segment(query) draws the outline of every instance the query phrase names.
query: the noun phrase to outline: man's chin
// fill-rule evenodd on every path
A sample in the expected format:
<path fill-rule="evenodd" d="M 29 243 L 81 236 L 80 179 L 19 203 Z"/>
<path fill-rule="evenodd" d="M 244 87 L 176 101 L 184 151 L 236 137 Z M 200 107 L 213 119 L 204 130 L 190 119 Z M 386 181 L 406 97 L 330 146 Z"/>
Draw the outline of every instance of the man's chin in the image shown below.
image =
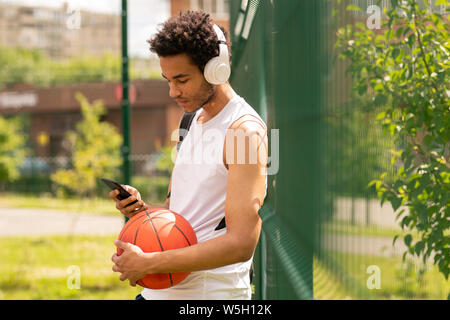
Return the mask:
<path fill-rule="evenodd" d="M 195 107 L 191 105 L 185 105 L 187 106 L 182 106 L 182 107 L 184 111 L 184 112 L 189 113 L 195 112 L 201 108 L 199 106 Z"/>
<path fill-rule="evenodd" d="M 188 106 L 187 107 L 183 106 L 182 108 L 185 113 L 189 113 L 193 112 L 192 108 Z"/>

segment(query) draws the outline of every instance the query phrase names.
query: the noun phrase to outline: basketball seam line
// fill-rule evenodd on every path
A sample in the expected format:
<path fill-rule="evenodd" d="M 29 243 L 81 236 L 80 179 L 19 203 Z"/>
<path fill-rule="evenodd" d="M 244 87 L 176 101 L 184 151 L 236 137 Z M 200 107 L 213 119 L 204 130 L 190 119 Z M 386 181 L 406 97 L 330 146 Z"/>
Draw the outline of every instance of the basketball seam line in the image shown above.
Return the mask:
<path fill-rule="evenodd" d="M 149 219 L 150 222 L 157 238 L 159 244 L 162 252 L 163 250 L 164 252 L 164 250 L 161 243 L 158 233 L 156 230 L 152 221 L 152 219 Z M 172 278 L 171 273 L 168 273 L 171 286 L 173 286 L 173 282 Z"/>
<path fill-rule="evenodd" d="M 187 237 L 181 229 L 174 223 L 175 228 L 179 231 L 180 231 L 180 232 L 183 236 L 187 242 L 189 246 L 191 245 L 190 242 Z"/>
<path fill-rule="evenodd" d="M 186 240 L 189 246 L 191 245 L 190 241 L 189 240 L 182 230 L 175 224 L 177 223 L 174 223 L 174 226 L 179 230 Z M 155 216 L 157 217 L 153 217 L 150 219 L 154 219 L 159 218 L 164 219 L 164 217 L 163 217 Z"/>
<path fill-rule="evenodd" d="M 140 227 L 147 221 L 149 220 L 147 219 L 146 221 L 145 219 L 137 229 L 135 235 L 134 241 L 133 244 L 136 245 L 136 242 Z"/>
<path fill-rule="evenodd" d="M 169 276 L 171 286 L 173 286 L 173 281 L 171 273 L 168 274 Z"/>
<path fill-rule="evenodd" d="M 119 239 L 123 233 L 124 234 L 129 227 L 136 222 L 139 221 L 140 217 L 138 218 L 134 219 L 136 220 L 130 221 L 132 222 L 124 227 L 127 227 L 123 230 L 121 232 L 119 235 Z"/>
<path fill-rule="evenodd" d="M 149 219 L 150 222 L 157 238 L 158 242 L 160 246 L 161 251 L 165 251 L 164 250 L 162 246 L 161 242 L 156 229 L 154 226 L 153 221 L 152 223 L 152 219 Z"/>

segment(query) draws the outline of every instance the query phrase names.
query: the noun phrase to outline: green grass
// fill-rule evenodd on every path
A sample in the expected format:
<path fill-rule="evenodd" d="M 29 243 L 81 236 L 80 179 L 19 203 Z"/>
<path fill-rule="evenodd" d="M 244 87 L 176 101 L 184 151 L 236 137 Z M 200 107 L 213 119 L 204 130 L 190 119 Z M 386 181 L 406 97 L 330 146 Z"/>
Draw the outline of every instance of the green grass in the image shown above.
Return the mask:
<path fill-rule="evenodd" d="M 335 253 L 333 258 L 335 262 L 328 268 L 325 262 L 314 259 L 314 291 L 315 299 L 434 299 L 438 300 L 447 299 L 450 292 L 450 281 L 445 280 L 444 276 L 440 273 L 437 266 L 429 265 L 425 267 L 426 271 L 421 275 L 419 271 L 423 265 L 414 263 L 410 261 L 403 263 L 401 257 L 380 257 L 339 253 Z M 367 273 L 367 268 L 374 265 L 379 267 L 380 273 L 380 289 L 369 289 L 367 285 L 368 278 L 374 273 Z M 336 272 L 338 264 L 343 272 Z"/>
<path fill-rule="evenodd" d="M 38 236 L 34 237 L 0 237 L 0 299 L 132 299 L 143 289 L 130 287 L 127 282 L 120 282 L 118 273 L 113 273 L 110 258 L 115 251 L 113 243 L 115 236 Z M 322 261 L 314 260 L 314 290 L 316 299 L 355 299 L 366 297 L 373 299 L 446 299 L 450 291 L 450 285 L 439 272 L 437 266 L 432 266 L 421 276 L 417 271 L 417 267 L 410 262 L 403 265 L 400 257 L 378 257 L 335 253 L 333 257 L 360 288 L 359 292 L 344 279 L 340 273 L 336 272 L 336 264 L 330 268 Z M 108 199 L 59 199 L 49 196 L 34 196 L 0 193 L 0 207 L 33 208 L 118 215 L 114 203 Z M 402 234 L 401 230 L 359 225 L 350 225 L 347 221 L 324 225 L 323 231 L 338 234 L 347 234 L 365 236 L 376 236 L 393 238 L 395 234 Z M 369 276 L 365 271 L 369 265 L 377 265 L 381 271 L 381 289 L 367 290 L 366 282 Z M 70 275 L 67 269 L 71 266 L 78 266 L 81 273 L 81 289 L 71 289 L 66 285 Z"/>
<path fill-rule="evenodd" d="M 0 262 L 0 299 L 132 299 L 142 290 L 141 286 L 134 288 L 119 280 L 119 274 L 111 271 L 112 263 L 110 259 L 115 250 L 113 243 L 115 236 L 37 236 L 33 237 L 0 237 L 0 251 L 2 255 Z M 362 298 L 377 299 L 446 299 L 450 289 L 450 284 L 438 271 L 436 266 L 430 267 L 422 277 L 416 271 L 412 263 L 402 264 L 401 257 L 379 257 L 344 254 L 334 254 L 335 260 L 354 280 L 362 291 L 357 291 L 356 286 L 352 286 L 348 280 L 343 280 L 339 273 L 335 272 L 336 264 L 330 268 L 322 261 L 314 260 L 314 287 L 315 299 L 358 299 Z M 366 283 L 369 276 L 366 272 L 369 265 L 377 265 L 380 269 L 381 289 L 368 290 Z M 80 271 L 80 289 L 67 287 L 74 273 L 70 273 L 70 266 L 77 266 Z"/>
<path fill-rule="evenodd" d="M 0 299 L 128 299 L 132 299 L 143 289 L 138 286 L 134 288 L 128 285 L 128 281 L 119 281 L 119 274 L 112 271 L 113 264 L 110 259 L 115 251 L 115 247 L 113 243 L 115 236 L 41 236 L 37 237 L 0 237 L 0 251 L 2 255 L 0 262 Z M 80 289 L 70 288 L 70 284 L 75 284 L 70 266 L 77 266 L 80 271 Z"/>
<path fill-rule="evenodd" d="M 415 238 L 419 238 L 419 233 L 415 231 L 409 232 L 404 231 L 404 230 L 378 226 L 374 225 L 369 225 L 369 226 L 358 224 L 353 225 L 348 221 L 332 221 L 332 222 L 323 223 L 322 230 L 324 232 L 336 234 L 356 235 L 363 236 L 369 236 L 391 238 L 393 239 L 395 235 L 403 235 L 409 233 Z"/>
<path fill-rule="evenodd" d="M 43 209 L 63 211 L 67 212 L 86 213 L 104 214 L 111 215 L 117 215 L 118 211 L 115 207 L 115 203 L 109 198 L 76 199 L 62 199 L 54 197 L 50 195 L 45 195 L 39 196 L 10 193 L 0 193 L 0 207 L 23 208 Z"/>

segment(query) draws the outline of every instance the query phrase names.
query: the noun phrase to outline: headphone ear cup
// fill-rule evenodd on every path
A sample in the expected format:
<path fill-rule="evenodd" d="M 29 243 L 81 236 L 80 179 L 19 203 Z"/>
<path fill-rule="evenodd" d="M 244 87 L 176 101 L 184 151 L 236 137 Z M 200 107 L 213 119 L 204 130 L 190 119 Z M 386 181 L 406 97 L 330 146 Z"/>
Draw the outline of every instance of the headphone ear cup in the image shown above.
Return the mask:
<path fill-rule="evenodd" d="M 215 72 L 215 76 L 218 81 L 218 82 L 223 83 L 227 82 L 230 76 L 231 72 L 230 66 L 228 64 L 221 62 L 220 63 L 216 68 Z"/>
<path fill-rule="evenodd" d="M 229 78 L 231 71 L 229 65 L 220 61 L 220 57 L 215 57 L 210 59 L 206 65 L 204 71 L 204 76 L 207 82 L 217 85 L 225 83 Z"/>
<path fill-rule="evenodd" d="M 210 59 L 205 66 L 204 71 L 204 76 L 207 82 L 213 84 L 214 84 L 214 70 L 215 66 L 217 63 L 218 57 L 213 57 L 215 58 Z"/>

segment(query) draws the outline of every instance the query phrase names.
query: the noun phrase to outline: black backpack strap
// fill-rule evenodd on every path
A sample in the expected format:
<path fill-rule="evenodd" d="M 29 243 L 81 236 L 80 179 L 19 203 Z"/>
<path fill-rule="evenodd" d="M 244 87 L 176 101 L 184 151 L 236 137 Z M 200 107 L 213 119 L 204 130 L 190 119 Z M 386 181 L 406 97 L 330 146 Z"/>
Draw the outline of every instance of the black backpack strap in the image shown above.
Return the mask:
<path fill-rule="evenodd" d="M 188 132 L 191 125 L 192 121 L 195 116 L 196 112 L 192 112 L 190 113 L 184 113 L 184 114 L 181 120 L 179 130 L 179 140 L 177 144 L 177 151 L 179 151 L 181 144 Z"/>
<path fill-rule="evenodd" d="M 221 230 L 222 229 L 226 227 L 225 218 L 226 217 L 223 217 L 215 229 L 215 231 Z"/>

